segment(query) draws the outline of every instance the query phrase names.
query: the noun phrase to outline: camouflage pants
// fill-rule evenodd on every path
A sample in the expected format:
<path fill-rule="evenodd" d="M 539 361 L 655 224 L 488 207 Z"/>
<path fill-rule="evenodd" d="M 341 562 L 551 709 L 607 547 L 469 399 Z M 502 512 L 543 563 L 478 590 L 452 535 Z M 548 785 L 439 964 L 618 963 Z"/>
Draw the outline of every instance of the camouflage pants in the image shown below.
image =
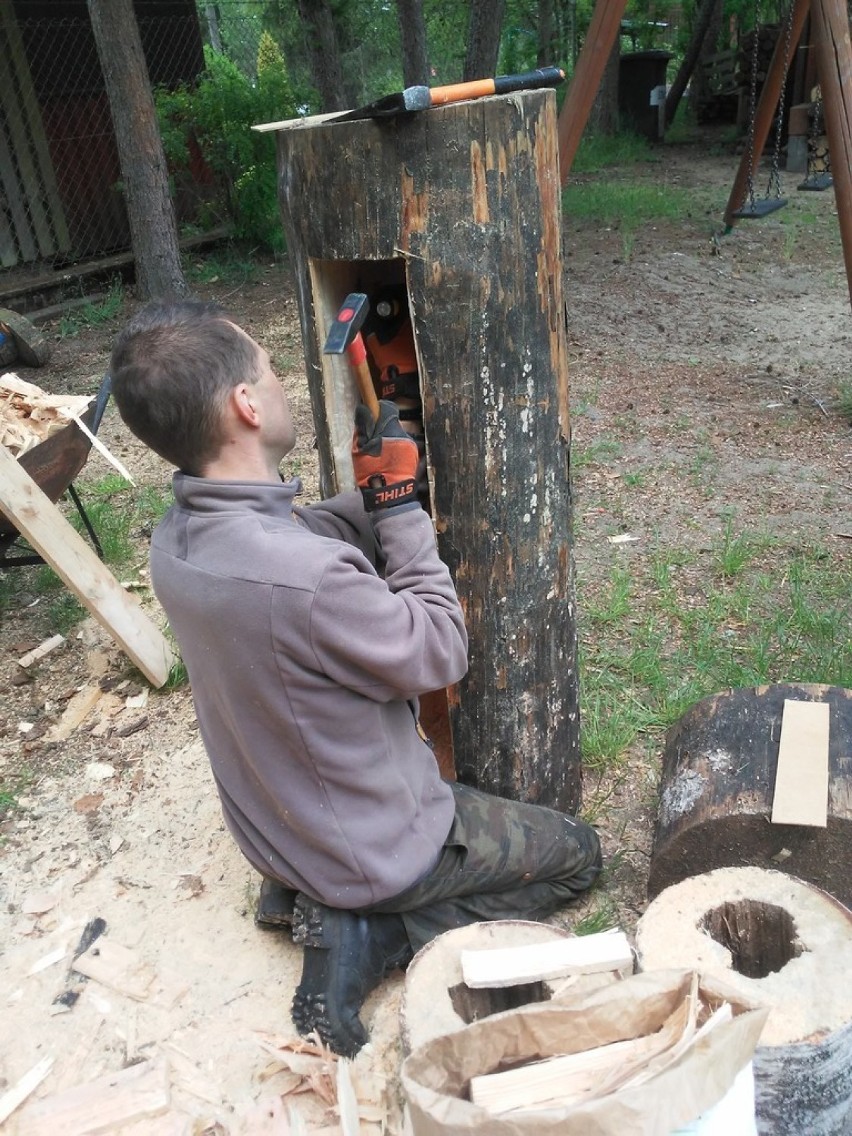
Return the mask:
<path fill-rule="evenodd" d="M 596 832 L 582 821 L 544 807 L 499 798 L 453 782 L 456 815 L 436 865 L 423 879 L 397 896 L 369 908 L 362 913 L 400 913 L 414 951 L 444 931 L 476 922 L 504 919 L 542 919 L 584 892 L 597 878 L 602 865 L 599 841 Z"/>

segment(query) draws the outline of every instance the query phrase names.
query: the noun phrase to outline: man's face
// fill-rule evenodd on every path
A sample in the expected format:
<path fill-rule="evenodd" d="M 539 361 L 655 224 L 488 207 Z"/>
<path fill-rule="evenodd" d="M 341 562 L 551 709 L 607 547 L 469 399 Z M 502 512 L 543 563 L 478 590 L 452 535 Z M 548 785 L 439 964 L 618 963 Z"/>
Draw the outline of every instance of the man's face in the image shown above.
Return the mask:
<path fill-rule="evenodd" d="M 295 443 L 295 431 L 288 399 L 280 382 L 272 370 L 268 353 L 257 344 L 258 356 L 258 377 L 252 387 L 253 397 L 258 401 L 261 414 L 262 439 L 267 450 L 279 460 L 292 450 Z"/>

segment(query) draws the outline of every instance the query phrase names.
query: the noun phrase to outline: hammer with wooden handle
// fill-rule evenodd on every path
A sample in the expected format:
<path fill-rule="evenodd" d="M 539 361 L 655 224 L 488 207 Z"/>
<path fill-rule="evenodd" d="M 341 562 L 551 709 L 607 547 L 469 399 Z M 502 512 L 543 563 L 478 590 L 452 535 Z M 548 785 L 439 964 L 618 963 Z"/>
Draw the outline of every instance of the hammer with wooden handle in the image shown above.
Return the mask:
<path fill-rule="evenodd" d="M 360 330 L 368 313 L 369 303 L 367 295 L 362 293 L 350 293 L 343 302 L 329 331 L 324 348 L 324 354 L 347 354 L 351 366 L 354 372 L 362 400 L 369 409 L 374 420 L 379 420 L 379 406 L 368 362 L 365 344 Z"/>

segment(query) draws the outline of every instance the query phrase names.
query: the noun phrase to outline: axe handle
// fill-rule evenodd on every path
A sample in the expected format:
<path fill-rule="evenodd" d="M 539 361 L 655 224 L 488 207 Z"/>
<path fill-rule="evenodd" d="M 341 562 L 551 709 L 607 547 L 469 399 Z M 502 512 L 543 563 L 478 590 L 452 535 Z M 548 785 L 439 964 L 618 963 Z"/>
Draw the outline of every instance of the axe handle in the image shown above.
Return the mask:
<path fill-rule="evenodd" d="M 375 422 L 379 418 L 380 410 L 367 358 L 366 347 L 362 335 L 359 331 L 347 349 L 347 355 L 354 371 L 362 401 L 369 409 Z"/>
<path fill-rule="evenodd" d="M 429 88 L 430 105 L 435 106 L 463 100 L 510 92 L 558 85 L 564 80 L 565 74 L 562 69 L 554 67 L 545 67 L 533 71 L 466 82 L 439 87 Z"/>

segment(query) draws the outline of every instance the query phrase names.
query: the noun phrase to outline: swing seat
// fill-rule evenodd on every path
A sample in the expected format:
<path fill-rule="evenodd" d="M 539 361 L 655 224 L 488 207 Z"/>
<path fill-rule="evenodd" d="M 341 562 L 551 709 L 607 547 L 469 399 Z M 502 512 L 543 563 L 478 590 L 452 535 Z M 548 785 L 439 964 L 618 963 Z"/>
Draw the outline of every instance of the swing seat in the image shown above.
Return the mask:
<path fill-rule="evenodd" d="M 833 187 L 833 176 L 829 173 L 821 173 L 806 178 L 797 188 L 800 191 L 816 191 L 820 192 Z"/>
<path fill-rule="evenodd" d="M 764 198 L 745 203 L 739 209 L 732 212 L 731 216 L 740 219 L 758 219 L 766 216 L 786 206 L 787 198 Z"/>

